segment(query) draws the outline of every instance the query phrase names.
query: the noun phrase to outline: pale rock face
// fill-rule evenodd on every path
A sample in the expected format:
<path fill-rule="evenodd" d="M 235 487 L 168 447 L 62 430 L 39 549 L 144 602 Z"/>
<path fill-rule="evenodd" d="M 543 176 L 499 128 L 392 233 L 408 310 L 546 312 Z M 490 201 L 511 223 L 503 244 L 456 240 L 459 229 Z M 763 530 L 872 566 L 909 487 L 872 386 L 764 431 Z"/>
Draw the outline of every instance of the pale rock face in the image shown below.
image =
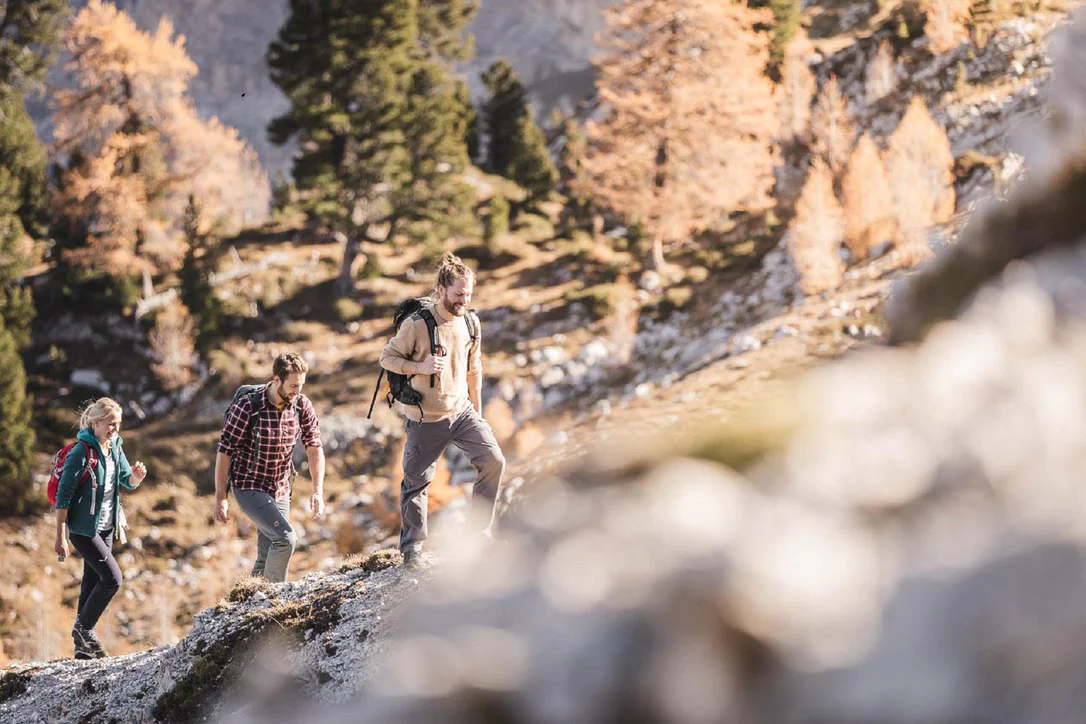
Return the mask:
<path fill-rule="evenodd" d="M 185 36 L 187 51 L 201 69 L 190 89 L 201 117 L 216 116 L 234 128 L 254 147 L 272 178 L 279 169 L 289 172 L 291 148 L 273 146 L 266 137 L 267 122 L 287 109 L 287 101 L 270 80 L 265 62 L 266 49 L 287 17 L 289 4 L 284 0 L 115 0 L 116 6 L 132 15 L 141 30 L 153 32 L 162 18 L 170 18 L 176 31 Z M 545 119 L 556 104 L 568 109 L 592 92 L 590 60 L 595 51 L 594 37 L 603 27 L 602 11 L 612 0 L 484 0 L 469 29 L 475 36 L 477 56 L 460 68 L 478 99 L 484 91 L 479 75 L 498 58 L 505 58 L 515 67 L 529 87 L 539 116 Z M 43 99 L 33 99 L 29 105 L 43 139 L 51 138 L 50 112 Z M 85 0 L 72 0 L 73 13 L 85 6 Z"/>

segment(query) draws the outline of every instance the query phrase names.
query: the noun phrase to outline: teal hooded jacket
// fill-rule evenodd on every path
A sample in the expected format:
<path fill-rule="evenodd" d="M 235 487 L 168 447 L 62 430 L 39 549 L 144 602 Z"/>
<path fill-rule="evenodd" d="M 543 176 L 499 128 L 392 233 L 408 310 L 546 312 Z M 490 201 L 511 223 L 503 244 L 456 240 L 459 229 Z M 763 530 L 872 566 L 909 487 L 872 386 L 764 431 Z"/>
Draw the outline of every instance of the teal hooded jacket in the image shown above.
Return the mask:
<path fill-rule="evenodd" d="M 84 482 L 80 482 L 86 462 L 86 446 L 77 444 L 66 457 L 64 467 L 58 484 L 56 509 L 69 509 L 67 523 L 70 533 L 87 537 L 97 536 L 103 503 L 101 493 L 104 489 L 105 477 L 104 453 L 97 438 L 88 426 L 78 433 L 77 439 L 93 447 L 97 453 L 97 461 L 91 478 Z M 122 439 L 118 436 L 114 440 L 111 450 L 117 472 L 118 485 L 113 488 L 113 521 L 109 527 L 115 528 L 120 508 L 119 495 L 121 487 L 132 492 L 138 486 L 131 483 L 132 469 L 124 452 Z"/>

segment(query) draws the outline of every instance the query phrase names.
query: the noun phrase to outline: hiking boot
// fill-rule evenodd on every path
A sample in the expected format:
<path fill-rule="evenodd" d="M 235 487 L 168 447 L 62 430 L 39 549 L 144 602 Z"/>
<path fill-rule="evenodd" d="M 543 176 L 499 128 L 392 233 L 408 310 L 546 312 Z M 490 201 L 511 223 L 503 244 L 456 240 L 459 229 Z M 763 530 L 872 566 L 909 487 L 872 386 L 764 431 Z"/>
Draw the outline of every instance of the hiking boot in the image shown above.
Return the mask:
<path fill-rule="evenodd" d="M 77 621 L 72 631 L 73 639 L 75 643 L 76 654 L 76 658 L 82 658 L 79 653 L 86 653 L 90 655 L 84 658 L 104 658 L 109 655 L 104 646 L 93 630 L 86 629 Z"/>
<path fill-rule="evenodd" d="M 422 553 L 421 549 L 409 549 L 403 552 L 403 567 L 410 569 L 419 569 L 422 565 Z"/>

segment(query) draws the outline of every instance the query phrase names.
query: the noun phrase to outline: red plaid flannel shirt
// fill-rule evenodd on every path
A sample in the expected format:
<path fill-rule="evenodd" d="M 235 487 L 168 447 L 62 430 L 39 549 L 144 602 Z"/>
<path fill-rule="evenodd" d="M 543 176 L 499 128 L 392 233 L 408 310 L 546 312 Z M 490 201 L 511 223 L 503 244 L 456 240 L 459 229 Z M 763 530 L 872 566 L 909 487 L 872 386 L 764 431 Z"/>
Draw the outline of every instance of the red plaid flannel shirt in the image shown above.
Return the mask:
<path fill-rule="evenodd" d="M 249 397 L 243 397 L 229 410 L 217 450 L 231 456 L 232 486 L 240 490 L 260 490 L 278 500 L 290 494 L 292 452 L 300 436 L 305 447 L 322 447 L 318 420 L 311 402 L 306 396 L 300 395 L 298 400 L 279 411 L 267 398 L 268 388 L 264 388 L 265 404 L 254 416 Z"/>

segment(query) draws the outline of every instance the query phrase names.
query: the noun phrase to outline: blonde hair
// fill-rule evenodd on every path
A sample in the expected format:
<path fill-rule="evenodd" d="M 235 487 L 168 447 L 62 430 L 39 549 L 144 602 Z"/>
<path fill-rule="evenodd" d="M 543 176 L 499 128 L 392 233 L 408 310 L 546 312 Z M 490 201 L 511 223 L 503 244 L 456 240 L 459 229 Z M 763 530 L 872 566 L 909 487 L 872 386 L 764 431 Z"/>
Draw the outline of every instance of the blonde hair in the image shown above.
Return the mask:
<path fill-rule="evenodd" d="M 434 296 L 437 296 L 437 287 L 443 287 L 448 288 L 457 281 L 462 280 L 474 282 L 475 278 L 474 271 L 469 267 L 458 257 L 450 252 L 446 252 L 442 256 L 438 266 L 436 286 L 433 291 Z"/>
<path fill-rule="evenodd" d="M 79 424 L 81 429 L 90 427 L 92 423 L 106 419 L 115 415 L 118 417 L 123 417 L 123 410 L 119 403 L 112 399 L 107 397 L 102 397 L 95 401 L 89 403 L 82 411 L 80 415 Z"/>

